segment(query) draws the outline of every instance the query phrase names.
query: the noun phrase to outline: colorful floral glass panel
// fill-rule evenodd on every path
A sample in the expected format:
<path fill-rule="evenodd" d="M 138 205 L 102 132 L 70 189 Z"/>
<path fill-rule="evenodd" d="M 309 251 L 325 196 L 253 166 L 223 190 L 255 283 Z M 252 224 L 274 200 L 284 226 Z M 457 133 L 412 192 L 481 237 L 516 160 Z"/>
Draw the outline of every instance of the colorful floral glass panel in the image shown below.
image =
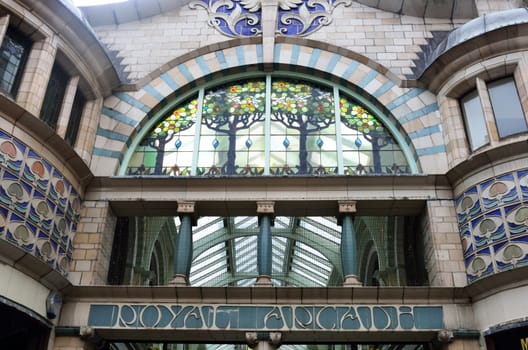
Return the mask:
<path fill-rule="evenodd" d="M 356 175 L 365 174 L 396 173 L 408 173 L 409 171 L 405 157 L 399 146 L 395 141 L 392 136 L 376 117 L 375 117 L 365 108 L 344 97 L 340 97 L 340 111 L 341 121 L 344 126 L 342 129 L 342 150 L 345 174 L 352 174 Z"/>
<path fill-rule="evenodd" d="M 271 95 L 271 119 L 272 123 L 270 173 L 277 175 L 307 174 L 311 173 L 324 174 L 335 174 L 337 170 L 337 156 L 335 138 L 335 114 L 332 90 L 302 83 L 283 80 L 272 82 Z"/>
<path fill-rule="evenodd" d="M 149 132 L 136 149 L 129 162 L 127 172 L 131 175 L 212 176 L 352 175 L 409 173 L 410 169 L 403 151 L 383 124 L 366 108 L 336 89 L 300 81 L 283 79 L 253 79 L 220 86 L 202 92 L 203 100 L 199 101 L 198 97 L 179 106 Z M 335 98 L 340 102 L 336 107 Z"/>
<path fill-rule="evenodd" d="M 206 92 L 203 103 L 202 122 L 198 162 L 198 173 L 205 175 L 261 175 L 264 170 L 265 135 L 264 130 L 266 86 L 264 81 L 250 81 L 221 87 Z"/>
<path fill-rule="evenodd" d="M 171 114 L 155 126 L 143 140 L 137 148 L 129 164 L 128 171 L 128 175 L 171 175 L 175 176 L 190 175 L 191 171 L 193 155 L 196 118 L 198 103 L 198 99 L 193 99 L 174 110 Z"/>

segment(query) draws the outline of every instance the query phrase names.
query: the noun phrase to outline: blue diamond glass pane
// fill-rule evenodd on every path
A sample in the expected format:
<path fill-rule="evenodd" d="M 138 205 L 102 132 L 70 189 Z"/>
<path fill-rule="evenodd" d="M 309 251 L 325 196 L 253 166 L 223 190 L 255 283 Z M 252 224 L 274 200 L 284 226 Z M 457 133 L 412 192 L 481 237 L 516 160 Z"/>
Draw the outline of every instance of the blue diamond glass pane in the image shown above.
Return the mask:
<path fill-rule="evenodd" d="M 322 148 L 322 147 L 324 143 L 322 139 L 321 138 L 317 138 L 319 139 L 316 141 L 317 146 L 320 148 Z"/>
<path fill-rule="evenodd" d="M 287 148 L 289 147 L 290 143 L 290 142 L 287 137 L 286 137 L 283 142 L 284 147 Z"/>
<path fill-rule="evenodd" d="M 219 142 L 217 138 L 215 138 L 212 143 L 213 148 L 215 149 L 219 146 Z"/>
<path fill-rule="evenodd" d="M 179 149 L 182 145 L 182 141 L 179 139 L 178 139 L 175 144 L 176 149 Z"/>
<path fill-rule="evenodd" d="M 355 143 L 356 147 L 360 148 L 362 144 L 362 142 L 358 137 L 355 141 Z"/>
<path fill-rule="evenodd" d="M 248 149 L 252 146 L 252 142 L 251 139 L 248 138 L 245 143 L 245 144 Z"/>

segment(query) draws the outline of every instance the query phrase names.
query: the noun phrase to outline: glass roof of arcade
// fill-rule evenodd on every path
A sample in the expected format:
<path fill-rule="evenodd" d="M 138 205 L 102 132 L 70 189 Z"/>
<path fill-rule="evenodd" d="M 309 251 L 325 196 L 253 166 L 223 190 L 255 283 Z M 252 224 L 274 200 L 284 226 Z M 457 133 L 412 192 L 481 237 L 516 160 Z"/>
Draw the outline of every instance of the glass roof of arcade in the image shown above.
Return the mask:
<path fill-rule="evenodd" d="M 341 276 L 341 266 L 339 258 L 340 228 L 333 217 L 306 217 L 302 218 L 286 217 L 276 217 L 272 229 L 272 281 L 275 286 L 305 286 L 320 287 L 339 284 Z M 213 217 L 205 217 L 198 220 L 198 226 L 193 229 L 194 257 L 190 275 L 190 284 L 196 286 L 250 286 L 255 283 L 257 274 L 257 235 L 259 230 L 257 217 L 235 217 L 231 218 Z"/>

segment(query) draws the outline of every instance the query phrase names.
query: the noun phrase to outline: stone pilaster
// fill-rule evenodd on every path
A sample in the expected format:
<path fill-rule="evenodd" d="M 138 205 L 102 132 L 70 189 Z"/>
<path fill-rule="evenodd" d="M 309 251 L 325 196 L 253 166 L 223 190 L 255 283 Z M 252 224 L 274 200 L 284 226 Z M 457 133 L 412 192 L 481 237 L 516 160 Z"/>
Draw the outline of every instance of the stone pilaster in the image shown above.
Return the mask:
<path fill-rule="evenodd" d="M 115 229 L 116 218 L 112 211 L 108 202 L 104 201 L 86 201 L 83 206 L 80 220 L 77 231 L 73 240 L 74 246 L 73 257 L 69 274 L 69 278 L 72 284 L 77 285 L 98 285 L 107 283 L 107 279 Z"/>
<path fill-rule="evenodd" d="M 261 20 L 262 22 L 262 32 L 263 58 L 263 62 L 266 68 L 272 68 L 274 60 L 275 36 L 275 32 L 277 27 L 278 13 L 278 8 L 279 4 L 278 0 L 264 0 L 261 2 L 262 16 Z"/>
<path fill-rule="evenodd" d="M 58 117 L 56 133 L 63 138 L 65 137 L 69 122 L 73 105 L 74 99 L 77 91 L 79 80 L 79 76 L 75 76 L 70 79 L 66 88 L 62 106 Z"/>
<path fill-rule="evenodd" d="M 77 336 L 63 336 L 59 337 L 56 337 L 52 349 L 57 350 L 86 350 L 86 342 L 79 337 Z"/>
<path fill-rule="evenodd" d="M 454 202 L 450 200 L 431 200 L 427 202 L 426 211 L 422 225 L 422 232 L 424 232 L 425 260 L 430 285 L 434 287 L 464 287 L 467 283 L 466 274 L 461 241 L 457 222 Z"/>
<path fill-rule="evenodd" d="M 38 117 L 39 117 L 52 68 L 54 63 L 57 50 L 57 40 L 55 36 L 51 36 L 34 43 L 30 53 L 28 59 L 17 96 L 16 101 L 29 112 Z"/>
<path fill-rule="evenodd" d="M 96 134 L 101 115 L 101 111 L 103 103 L 103 98 L 98 98 L 87 102 L 82 115 L 78 134 L 74 149 L 87 164 L 89 164 L 96 138 Z"/>
<path fill-rule="evenodd" d="M 3 41 L 9 25 L 10 17 L 9 15 L 5 15 L 5 16 L 0 17 L 0 43 L 3 42 Z"/>

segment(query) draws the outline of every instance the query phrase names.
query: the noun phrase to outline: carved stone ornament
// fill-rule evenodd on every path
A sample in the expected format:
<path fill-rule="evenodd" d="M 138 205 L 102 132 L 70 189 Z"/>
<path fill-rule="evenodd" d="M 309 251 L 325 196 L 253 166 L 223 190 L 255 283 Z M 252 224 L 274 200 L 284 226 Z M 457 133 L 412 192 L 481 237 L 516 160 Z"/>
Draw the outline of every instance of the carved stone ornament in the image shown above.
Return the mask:
<path fill-rule="evenodd" d="M 257 213 L 260 214 L 274 214 L 274 206 L 275 202 L 273 201 L 259 201 L 255 204 L 257 204 Z"/>
<path fill-rule="evenodd" d="M 189 5 L 191 9 L 203 8 L 207 11 L 209 16 L 208 21 L 209 25 L 226 35 L 232 37 L 249 37 L 258 35 L 263 32 L 262 9 L 262 0 L 193 0 Z M 293 36 L 305 36 L 332 22 L 332 12 L 337 5 L 351 6 L 352 0 L 273 0 L 278 8 L 277 21 L 275 32 L 280 35 Z"/>
<path fill-rule="evenodd" d="M 274 348 L 278 348 L 281 344 L 282 338 L 282 332 L 246 332 L 246 341 L 249 347 L 253 349 L 256 348 L 259 343 L 263 341 L 273 345 Z"/>

